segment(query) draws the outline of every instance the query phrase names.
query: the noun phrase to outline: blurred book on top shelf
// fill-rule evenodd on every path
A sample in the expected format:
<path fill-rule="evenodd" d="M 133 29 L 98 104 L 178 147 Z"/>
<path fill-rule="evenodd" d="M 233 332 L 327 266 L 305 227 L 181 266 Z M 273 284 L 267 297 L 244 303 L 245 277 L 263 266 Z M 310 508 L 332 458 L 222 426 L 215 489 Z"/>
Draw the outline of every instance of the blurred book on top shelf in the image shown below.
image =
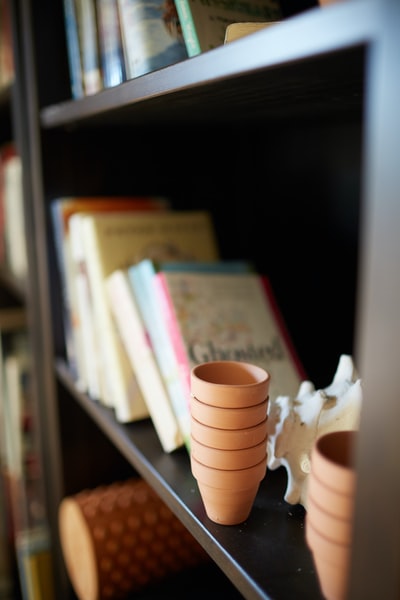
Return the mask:
<path fill-rule="evenodd" d="M 119 15 L 118 4 L 118 0 L 97 0 L 96 4 L 99 41 L 99 45 L 103 84 L 105 88 L 116 86 L 126 80 L 126 76 L 125 61 L 123 52 L 122 37 Z"/>
<path fill-rule="evenodd" d="M 95 0 L 75 0 L 76 11 L 80 49 L 84 91 L 85 95 L 91 95 L 96 93 L 103 89 L 103 85 L 101 71 L 99 43 L 97 15 L 96 10 Z"/>
<path fill-rule="evenodd" d="M 84 97 L 85 93 L 84 89 L 82 60 L 80 46 L 77 11 L 75 0 L 63 0 L 65 26 L 66 42 L 69 70 L 72 99 L 78 99 Z"/>
<path fill-rule="evenodd" d="M 28 267 L 26 241 L 22 173 L 22 162 L 12 141 L 0 147 L 0 223 L 2 227 L 1 262 L 21 283 L 26 280 Z"/>
<path fill-rule="evenodd" d="M 255 272 L 230 273 L 174 271 L 161 270 L 153 277 L 160 309 L 169 332 L 179 370 L 180 382 L 186 398 L 188 416 L 190 393 L 190 369 L 198 363 L 216 360 L 241 360 L 259 365 L 271 373 L 270 397 L 281 395 L 296 395 L 304 374 L 300 361 L 295 351 L 274 300 L 270 286 L 266 285 L 265 277 Z"/>
<path fill-rule="evenodd" d="M 227 25 L 235 22 L 264 21 L 268 22 L 279 21 L 282 17 L 282 13 L 279 0 L 249 0 L 244 3 L 229 3 L 212 0 L 203 3 L 196 0 L 175 0 L 177 10 L 188 55 L 191 57 L 224 44 Z"/>
<path fill-rule="evenodd" d="M 0 90 L 12 83 L 14 76 L 14 66 L 12 38 L 11 9 L 11 0 L 0 0 Z"/>
<path fill-rule="evenodd" d="M 127 78 L 130 79 L 181 61 L 188 57 L 174 0 L 118 0 Z"/>
<path fill-rule="evenodd" d="M 128 422 L 149 414 L 130 362 L 118 334 L 107 300 L 105 285 L 106 278 L 115 270 L 134 264 L 145 257 L 164 258 L 183 255 L 176 241 L 179 237 L 188 239 L 185 249 L 189 244 L 196 245 L 196 240 L 201 239 L 202 243 L 208 242 L 212 248 L 217 245 L 211 217 L 206 211 L 160 211 L 105 214 L 76 214 L 71 217 L 71 234 L 74 220 L 80 220 L 84 268 L 87 272 L 92 304 L 91 310 L 93 319 L 95 346 L 99 361 L 99 372 L 101 376 L 101 401 L 106 405 L 114 408 L 118 421 Z M 78 266 L 82 271 L 82 263 Z"/>
<path fill-rule="evenodd" d="M 65 344 L 65 351 L 69 366 L 78 386 L 97 400 L 100 396 L 100 388 L 98 370 L 94 365 L 96 354 L 91 324 L 91 302 L 88 292 L 87 274 L 81 261 L 83 247 L 78 220 L 75 225 L 74 244 L 74 259 L 72 254 L 70 218 L 74 213 L 84 213 L 116 212 L 131 210 L 166 210 L 169 206 L 166 199 L 135 196 L 73 196 L 56 198 L 50 203 L 50 215 L 53 233 L 53 240 L 60 281 L 63 329 Z"/>
<path fill-rule="evenodd" d="M 279 23 L 279 21 L 273 21 L 269 22 L 242 22 L 232 23 L 228 25 L 226 29 L 224 42 L 225 44 L 241 38 L 266 28 L 272 25 Z"/>
<path fill-rule="evenodd" d="M 162 379 L 168 392 L 169 399 L 178 423 L 184 443 L 188 446 L 189 430 L 190 422 L 187 410 L 187 399 L 181 384 L 179 369 L 168 328 L 160 310 L 160 306 L 155 287 L 155 274 L 161 270 L 196 271 L 226 271 L 230 272 L 251 270 L 251 265 L 245 261 L 222 261 L 205 253 L 206 245 L 200 243 L 197 248 L 196 261 L 157 262 L 147 258 L 128 268 L 128 274 L 144 327 Z"/>

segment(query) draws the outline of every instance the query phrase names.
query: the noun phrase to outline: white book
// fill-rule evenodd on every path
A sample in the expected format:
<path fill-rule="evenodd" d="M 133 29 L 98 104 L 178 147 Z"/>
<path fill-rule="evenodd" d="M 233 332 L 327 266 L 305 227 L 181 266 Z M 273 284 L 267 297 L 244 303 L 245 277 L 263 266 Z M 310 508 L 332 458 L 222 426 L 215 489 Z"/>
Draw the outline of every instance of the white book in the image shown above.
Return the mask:
<path fill-rule="evenodd" d="M 154 426 L 164 451 L 168 453 L 183 445 L 183 439 L 165 386 L 158 367 L 146 328 L 141 317 L 127 273 L 126 269 L 118 269 L 106 278 L 106 284 L 110 307 L 120 335 L 143 395 Z"/>

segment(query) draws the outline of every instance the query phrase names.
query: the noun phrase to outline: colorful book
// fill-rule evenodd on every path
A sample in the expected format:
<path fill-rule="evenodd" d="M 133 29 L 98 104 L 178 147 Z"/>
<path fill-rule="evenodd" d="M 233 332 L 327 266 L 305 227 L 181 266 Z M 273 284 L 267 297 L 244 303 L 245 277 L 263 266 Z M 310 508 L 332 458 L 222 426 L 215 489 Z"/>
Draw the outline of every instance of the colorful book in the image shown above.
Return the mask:
<path fill-rule="evenodd" d="M 86 326 L 91 317 L 90 309 L 85 319 L 81 319 L 78 304 L 77 284 L 81 292 L 85 298 L 86 290 L 85 274 L 82 270 L 79 277 L 77 269 L 82 251 L 82 242 L 79 229 L 74 233 L 76 260 L 73 260 L 72 255 L 70 231 L 70 219 L 73 214 L 85 212 L 114 212 L 130 210 L 165 210 L 170 207 L 166 199 L 155 197 L 130 197 L 116 196 L 78 197 L 62 197 L 54 199 L 51 203 L 50 210 L 56 258 L 60 279 L 63 327 L 64 327 L 65 350 L 69 366 L 78 386 L 95 398 L 99 398 L 99 389 L 97 371 L 90 368 L 93 362 L 84 358 L 91 355 L 86 348 L 88 336 L 82 333 L 82 328 Z"/>
<path fill-rule="evenodd" d="M 151 418 L 163 450 L 168 453 L 183 445 L 183 439 L 169 397 L 166 387 L 160 373 L 146 329 L 142 320 L 128 276 L 127 269 L 117 269 L 106 280 L 106 285 L 110 307 L 118 330 L 148 409 Z"/>
<path fill-rule="evenodd" d="M 136 301 L 145 327 L 162 377 L 169 394 L 169 398 L 179 425 L 185 445 L 189 448 L 190 428 L 190 417 L 188 413 L 187 399 L 182 386 L 179 373 L 179 367 L 166 323 L 160 311 L 159 302 L 155 287 L 155 274 L 163 270 L 176 271 L 207 271 L 227 271 L 231 272 L 246 271 L 252 268 L 250 264 L 244 261 L 220 261 L 217 256 L 211 257 L 205 254 L 206 246 L 198 245 L 196 261 L 156 262 L 147 258 L 128 268 L 128 274 L 133 288 Z"/>
<path fill-rule="evenodd" d="M 99 40 L 100 59 L 102 71 L 103 83 L 105 88 L 116 86 L 126 80 L 126 74 L 121 31 L 118 7 L 118 0 L 97 0 L 97 16 Z"/>
<path fill-rule="evenodd" d="M 64 0 L 64 14 L 67 50 L 72 99 L 77 99 L 81 98 L 85 95 L 83 79 L 83 73 L 80 46 L 78 25 L 76 8 L 75 4 L 75 0 Z"/>
<path fill-rule="evenodd" d="M 217 254 L 217 242 L 211 215 L 205 211 L 155 211 L 118 214 L 96 214 L 82 216 L 82 239 L 84 243 L 84 259 L 87 272 L 93 306 L 94 327 L 97 351 L 100 361 L 100 371 L 104 376 L 104 386 L 101 399 L 107 404 L 114 407 L 117 419 L 122 422 L 132 421 L 144 415 L 149 416 L 146 405 L 118 334 L 115 323 L 108 304 L 105 286 L 106 278 L 116 269 L 128 267 L 147 257 L 157 259 L 176 258 L 189 259 L 198 245 L 208 245 L 213 253 Z M 71 220 L 79 216 L 74 214 Z"/>
<path fill-rule="evenodd" d="M 178 366 L 180 381 L 186 400 L 189 415 L 190 383 L 190 372 L 192 367 L 199 363 L 215 360 L 241 360 L 259 365 L 271 373 L 270 398 L 280 395 L 296 396 L 304 374 L 299 369 L 300 361 L 293 356 L 293 347 L 287 344 L 288 334 L 282 331 L 283 320 L 276 318 L 276 304 L 270 296 L 270 289 L 265 286 L 262 276 L 256 272 L 234 273 L 164 271 L 157 272 L 154 278 L 154 282 L 159 303 L 159 309 L 166 323 Z"/>
<path fill-rule="evenodd" d="M 177 11 L 173 0 L 118 0 L 127 78 L 134 78 L 188 58 L 185 43 L 183 39 Z"/>
<path fill-rule="evenodd" d="M 276 21 L 282 18 L 281 6 L 279 0 L 249 0 L 245 2 L 228 3 L 217 0 L 210 0 L 206 2 L 202 0 L 175 0 L 177 10 L 188 55 L 191 57 L 224 44 L 227 25 L 235 22 L 270 21 Z"/>

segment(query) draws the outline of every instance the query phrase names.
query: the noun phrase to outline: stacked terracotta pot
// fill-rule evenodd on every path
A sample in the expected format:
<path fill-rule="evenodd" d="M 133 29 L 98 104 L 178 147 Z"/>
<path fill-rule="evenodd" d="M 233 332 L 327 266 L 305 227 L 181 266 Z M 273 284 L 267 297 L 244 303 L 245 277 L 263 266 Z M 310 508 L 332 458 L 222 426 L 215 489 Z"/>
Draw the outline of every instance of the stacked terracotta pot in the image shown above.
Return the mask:
<path fill-rule="evenodd" d="M 267 409 L 270 375 L 263 369 L 255 365 L 238 361 L 213 361 L 198 365 L 191 370 L 191 466 L 192 472 L 197 481 L 207 515 L 214 522 L 226 525 L 233 525 L 245 521 L 250 514 L 261 480 L 265 477 L 267 466 Z"/>
<path fill-rule="evenodd" d="M 346 596 L 352 537 L 353 511 L 356 480 L 354 465 L 354 452 L 357 431 L 334 431 L 321 436 L 315 442 L 311 455 L 311 469 L 308 482 L 306 524 L 306 540 L 311 551 L 323 594 L 329 600 L 343 600 Z"/>

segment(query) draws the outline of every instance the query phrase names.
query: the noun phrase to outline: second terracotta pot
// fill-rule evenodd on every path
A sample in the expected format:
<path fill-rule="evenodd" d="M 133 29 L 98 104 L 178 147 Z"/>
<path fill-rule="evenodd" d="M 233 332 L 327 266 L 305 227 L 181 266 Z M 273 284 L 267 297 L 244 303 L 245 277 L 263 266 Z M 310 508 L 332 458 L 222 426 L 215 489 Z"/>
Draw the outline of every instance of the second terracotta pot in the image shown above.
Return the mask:
<path fill-rule="evenodd" d="M 190 406 L 191 416 L 201 423 L 214 427 L 222 429 L 243 429 L 255 426 L 265 420 L 267 416 L 268 401 L 267 399 L 260 403 L 249 407 L 233 408 L 223 408 L 207 404 L 200 401 L 194 397 L 190 397 Z"/>

